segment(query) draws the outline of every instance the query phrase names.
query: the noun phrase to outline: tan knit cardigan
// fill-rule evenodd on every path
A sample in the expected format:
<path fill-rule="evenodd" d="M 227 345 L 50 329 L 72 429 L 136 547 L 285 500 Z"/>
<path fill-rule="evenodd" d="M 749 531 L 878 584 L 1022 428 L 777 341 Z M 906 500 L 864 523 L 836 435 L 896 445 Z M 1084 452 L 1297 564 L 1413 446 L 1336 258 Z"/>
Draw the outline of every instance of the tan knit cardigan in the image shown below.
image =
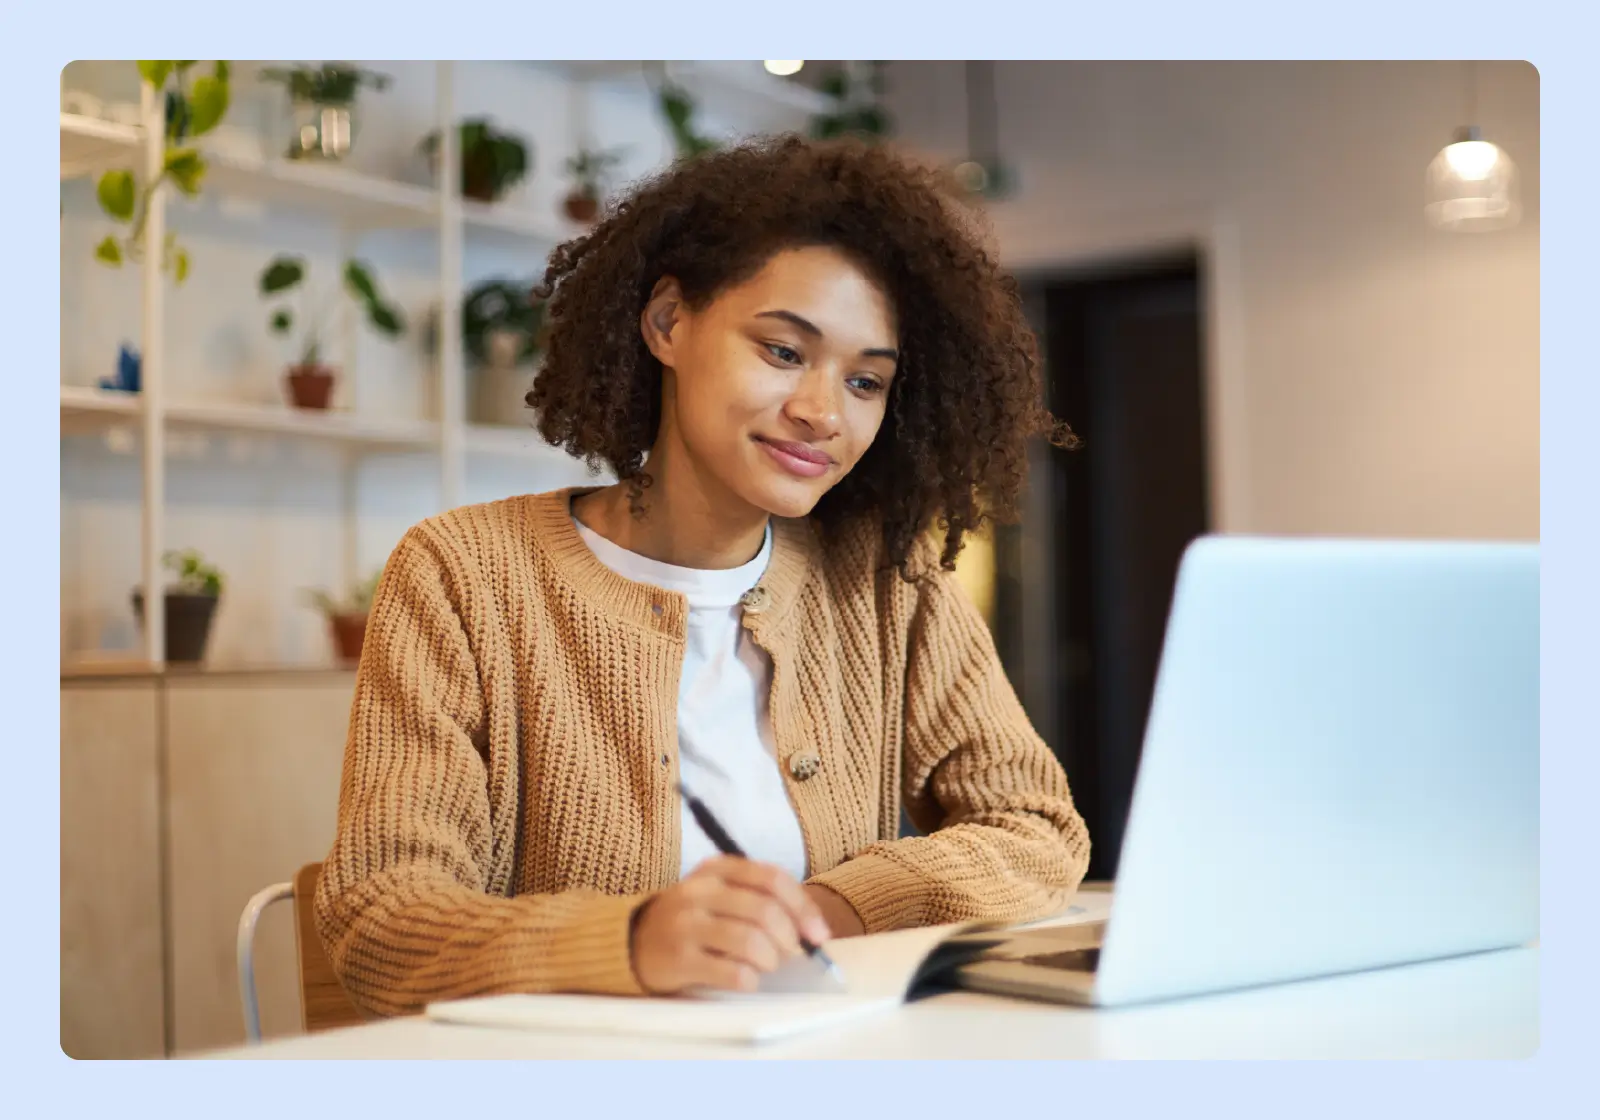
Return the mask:
<path fill-rule="evenodd" d="M 314 903 L 317 928 L 337 974 L 356 1003 L 377 1014 L 407 1013 L 432 1000 L 511 991 L 639 992 L 628 945 L 633 911 L 680 874 L 675 700 L 685 643 L 686 603 L 681 595 L 624 579 L 596 559 L 574 528 L 568 490 L 455 509 L 411 528 L 391 555 L 377 590 L 360 664 L 343 768 L 337 830 Z M 1065 906 L 1085 872 L 1090 843 L 1059 763 L 1030 726 L 1001 668 L 986 625 L 957 582 L 922 553 L 915 583 L 882 568 L 879 533 L 864 528 L 825 540 L 809 521 L 776 521 L 770 566 L 744 608 L 743 623 L 774 663 L 770 708 L 780 769 L 801 825 L 811 878 L 845 897 L 870 931 L 975 918 L 1026 920 Z M 914 822 L 930 835 L 897 839 L 901 798 Z"/>

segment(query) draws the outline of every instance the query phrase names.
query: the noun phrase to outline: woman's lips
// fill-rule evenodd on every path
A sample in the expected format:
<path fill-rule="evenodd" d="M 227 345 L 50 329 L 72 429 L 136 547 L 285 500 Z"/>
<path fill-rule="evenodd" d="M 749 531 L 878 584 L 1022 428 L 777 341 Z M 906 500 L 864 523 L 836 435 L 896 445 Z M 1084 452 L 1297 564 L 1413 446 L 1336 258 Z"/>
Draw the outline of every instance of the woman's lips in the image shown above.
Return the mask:
<path fill-rule="evenodd" d="M 798 477 L 815 478 L 825 474 L 833 464 L 832 458 L 825 453 L 803 444 L 781 441 L 770 441 L 757 437 L 757 441 L 779 466 Z"/>

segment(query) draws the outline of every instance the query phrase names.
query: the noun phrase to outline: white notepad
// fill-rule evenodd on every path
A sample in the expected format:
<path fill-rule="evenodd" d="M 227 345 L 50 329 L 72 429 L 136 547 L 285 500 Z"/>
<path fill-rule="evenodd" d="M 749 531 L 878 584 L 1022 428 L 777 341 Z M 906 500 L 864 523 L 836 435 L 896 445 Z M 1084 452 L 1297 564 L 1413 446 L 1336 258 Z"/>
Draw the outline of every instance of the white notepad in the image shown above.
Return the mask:
<path fill-rule="evenodd" d="M 425 1009 L 428 1019 L 438 1022 L 497 1028 L 754 1044 L 774 1042 L 894 1010 L 937 959 L 938 952 L 960 945 L 963 936 L 1005 928 L 995 923 L 973 922 L 891 932 L 830 942 L 826 949 L 845 978 L 845 992 L 828 992 L 829 983 L 814 963 L 803 957 L 768 980 L 766 991 L 749 995 L 719 994 L 665 998 L 509 994 L 435 1003 Z M 1103 921 L 1110 897 L 1085 895 L 1067 912 L 1040 925 Z"/>
<path fill-rule="evenodd" d="M 434 1021 L 496 1028 L 740 1043 L 766 1043 L 796 1036 L 886 1011 L 900 1005 L 895 997 L 864 998 L 845 995 L 785 995 L 756 1000 L 647 999 L 573 995 L 526 995 L 510 994 L 429 1005 L 426 1015 Z"/>

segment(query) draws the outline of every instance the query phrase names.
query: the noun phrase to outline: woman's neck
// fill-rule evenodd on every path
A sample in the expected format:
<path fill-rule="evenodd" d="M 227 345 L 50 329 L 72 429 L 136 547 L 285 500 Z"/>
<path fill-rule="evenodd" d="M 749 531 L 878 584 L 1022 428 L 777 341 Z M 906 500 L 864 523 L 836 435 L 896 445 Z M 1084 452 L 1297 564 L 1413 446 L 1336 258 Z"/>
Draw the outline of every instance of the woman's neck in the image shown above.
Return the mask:
<path fill-rule="evenodd" d="M 669 462 L 662 462 L 652 453 L 649 470 L 650 482 L 635 502 L 628 483 L 620 483 L 579 496 L 573 503 L 573 513 L 582 524 L 623 549 L 659 562 L 700 570 L 723 570 L 739 567 L 753 560 L 763 545 L 769 514 L 721 488 L 704 485 L 689 471 Z"/>

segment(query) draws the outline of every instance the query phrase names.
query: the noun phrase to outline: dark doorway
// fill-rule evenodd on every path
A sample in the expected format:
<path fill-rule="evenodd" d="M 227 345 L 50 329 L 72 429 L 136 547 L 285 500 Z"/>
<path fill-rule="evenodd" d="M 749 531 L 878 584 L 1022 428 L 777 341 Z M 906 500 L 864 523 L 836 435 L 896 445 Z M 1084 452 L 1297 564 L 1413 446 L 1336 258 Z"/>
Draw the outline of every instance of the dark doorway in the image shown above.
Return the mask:
<path fill-rule="evenodd" d="M 1036 459 L 1030 507 L 1022 526 L 997 541 L 997 639 L 1035 725 L 1060 756 L 1093 839 L 1091 879 L 1114 879 L 1178 564 L 1186 544 L 1209 528 L 1198 258 L 1189 254 L 1078 274 L 1037 277 L 1027 284 L 1031 315 L 1044 352 L 1049 405 L 1084 441 L 1079 451 L 1041 450 Z"/>

